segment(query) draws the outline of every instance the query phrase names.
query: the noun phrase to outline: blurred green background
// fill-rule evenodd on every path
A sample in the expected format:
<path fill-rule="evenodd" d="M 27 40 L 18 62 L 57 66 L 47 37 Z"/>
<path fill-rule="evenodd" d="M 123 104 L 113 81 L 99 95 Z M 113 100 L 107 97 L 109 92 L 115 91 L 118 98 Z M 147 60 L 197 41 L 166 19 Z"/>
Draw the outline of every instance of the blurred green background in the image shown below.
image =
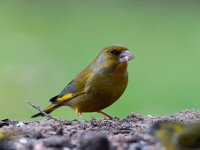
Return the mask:
<path fill-rule="evenodd" d="M 114 116 L 124 117 L 132 112 L 155 115 L 170 115 L 175 112 L 190 108 L 200 109 L 200 2 L 197 0 L 180 0 L 174 1 L 154 0 L 150 1 L 136 0 L 112 0 L 108 1 L 104 0 L 99 1 L 89 0 L 64 0 L 32 1 L 28 0 L 20 1 L 9 0 L 0 2 L 0 70 L 0 119 L 7 118 L 19 120 L 31 120 L 30 116 L 37 112 L 27 104 L 28 99 L 44 108 L 49 104 L 48 99 L 60 92 L 65 86 L 69 82 L 86 66 L 95 58 L 101 49 L 108 45 L 117 43 L 127 45 L 131 51 L 135 55 L 135 59 L 129 63 L 129 84 L 126 91 L 120 99 L 120 100 L 104 111 Z M 72 119 L 79 118 L 71 108 L 63 107 L 52 114 L 55 117 L 63 119 Z M 84 114 L 88 120 L 93 116 L 98 117 L 103 117 L 95 113 Z"/>

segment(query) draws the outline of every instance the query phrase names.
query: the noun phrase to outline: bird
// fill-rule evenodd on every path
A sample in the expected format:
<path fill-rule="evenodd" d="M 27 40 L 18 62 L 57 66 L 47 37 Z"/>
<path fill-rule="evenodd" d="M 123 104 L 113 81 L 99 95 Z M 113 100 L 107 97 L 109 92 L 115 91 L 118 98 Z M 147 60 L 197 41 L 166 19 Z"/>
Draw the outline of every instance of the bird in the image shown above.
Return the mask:
<path fill-rule="evenodd" d="M 84 69 L 68 84 L 66 86 L 59 94 L 53 97 L 49 101 L 52 103 L 42 111 L 48 114 L 58 108 L 62 106 L 68 106 L 75 110 L 76 113 L 80 116 L 82 120 L 85 120 L 82 115 L 82 113 L 91 112 L 95 112 L 100 113 L 110 119 L 114 118 L 101 110 L 113 104 L 124 92 L 127 86 L 128 80 L 128 73 L 127 71 L 128 61 L 132 60 L 135 57 L 131 53 L 126 46 L 118 44 L 114 44 L 104 48 L 94 60 Z M 40 116 L 44 116 L 44 113 L 40 112 L 32 116 L 32 118 Z"/>
<path fill-rule="evenodd" d="M 154 135 L 155 135 L 158 140 L 166 147 L 166 150 L 200 150 L 200 121 L 195 122 L 191 123 L 179 123 L 175 122 L 163 121 L 164 122 L 159 122 L 154 125 L 153 126 L 150 131 Z"/>

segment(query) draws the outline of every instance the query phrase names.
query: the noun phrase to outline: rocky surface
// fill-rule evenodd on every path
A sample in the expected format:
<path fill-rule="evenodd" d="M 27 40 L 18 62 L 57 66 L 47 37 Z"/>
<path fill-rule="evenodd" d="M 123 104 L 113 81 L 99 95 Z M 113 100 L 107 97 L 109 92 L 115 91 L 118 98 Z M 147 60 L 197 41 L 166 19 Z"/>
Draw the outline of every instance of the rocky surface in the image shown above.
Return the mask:
<path fill-rule="evenodd" d="M 177 113 L 172 116 L 166 117 L 161 117 L 145 116 L 138 114 L 133 113 L 123 119 L 108 120 L 106 119 L 92 119 L 85 123 L 80 122 L 76 120 L 70 121 L 62 121 L 51 119 L 49 119 L 37 122 L 26 122 L 12 121 L 8 119 L 2 120 L 0 122 L 0 149 L 34 150 L 41 150 L 45 149 L 50 150 L 70 150 L 68 149 L 77 150 L 164 150 L 165 148 L 155 138 L 148 134 L 148 131 L 152 125 L 156 122 L 165 120 L 179 122 L 192 122 L 200 120 L 200 112 L 195 111 L 191 110 L 186 111 Z"/>

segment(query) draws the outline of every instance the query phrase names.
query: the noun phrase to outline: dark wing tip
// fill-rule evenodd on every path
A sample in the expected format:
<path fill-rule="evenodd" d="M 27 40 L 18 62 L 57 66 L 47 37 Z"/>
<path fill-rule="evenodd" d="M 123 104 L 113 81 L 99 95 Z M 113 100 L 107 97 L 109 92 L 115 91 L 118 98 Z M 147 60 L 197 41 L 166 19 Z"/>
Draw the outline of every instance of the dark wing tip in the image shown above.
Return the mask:
<path fill-rule="evenodd" d="M 31 116 L 31 118 L 34 118 L 40 116 L 45 116 L 41 113 L 37 113 L 37 114 Z"/>
<path fill-rule="evenodd" d="M 58 95 L 57 95 L 53 97 L 52 97 L 49 101 L 53 103 L 55 103 L 58 97 Z"/>

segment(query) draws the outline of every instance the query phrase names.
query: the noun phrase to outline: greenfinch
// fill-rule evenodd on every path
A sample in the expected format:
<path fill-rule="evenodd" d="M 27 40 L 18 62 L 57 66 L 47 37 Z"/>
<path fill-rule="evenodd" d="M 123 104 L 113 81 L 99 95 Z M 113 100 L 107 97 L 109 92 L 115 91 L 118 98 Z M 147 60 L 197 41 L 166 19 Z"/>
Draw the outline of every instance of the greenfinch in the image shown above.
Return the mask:
<path fill-rule="evenodd" d="M 158 122 L 152 127 L 151 131 L 160 141 L 166 148 L 166 150 L 200 150 L 200 122 L 183 124 L 182 123 L 168 122 Z"/>
<path fill-rule="evenodd" d="M 128 76 L 127 69 L 128 61 L 132 60 L 133 56 L 130 52 L 126 46 L 116 44 L 107 47 L 103 49 L 93 62 L 90 64 L 75 77 L 60 93 L 49 100 L 52 103 L 48 107 L 43 110 L 46 114 L 50 113 L 61 106 L 68 106 L 74 109 L 80 116 L 84 120 L 82 113 L 85 112 L 97 112 L 102 114 L 106 116 L 111 119 L 113 118 L 101 110 L 105 108 L 112 104 L 122 95 L 126 88 L 128 81 Z M 39 116 L 43 116 L 43 113 L 39 113 L 32 116 L 32 118 Z"/>

